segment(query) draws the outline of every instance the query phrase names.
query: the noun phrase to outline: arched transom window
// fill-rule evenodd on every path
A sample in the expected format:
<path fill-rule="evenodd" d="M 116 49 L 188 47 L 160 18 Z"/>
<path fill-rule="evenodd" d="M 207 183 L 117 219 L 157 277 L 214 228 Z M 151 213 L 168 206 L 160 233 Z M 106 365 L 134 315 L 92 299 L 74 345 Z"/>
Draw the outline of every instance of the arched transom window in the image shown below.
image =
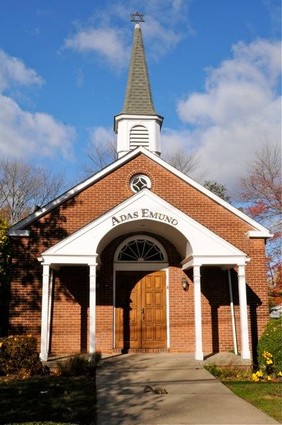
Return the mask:
<path fill-rule="evenodd" d="M 120 262 L 162 262 L 166 261 L 166 256 L 165 252 L 160 244 L 152 238 L 139 236 L 134 238 L 127 239 L 121 247 L 117 252 L 116 260 Z"/>

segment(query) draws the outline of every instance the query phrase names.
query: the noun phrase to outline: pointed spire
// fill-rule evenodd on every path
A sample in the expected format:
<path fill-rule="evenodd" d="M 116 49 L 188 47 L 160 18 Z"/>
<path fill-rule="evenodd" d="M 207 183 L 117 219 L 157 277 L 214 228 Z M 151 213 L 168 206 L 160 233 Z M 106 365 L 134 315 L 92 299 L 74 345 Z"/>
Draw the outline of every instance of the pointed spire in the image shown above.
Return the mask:
<path fill-rule="evenodd" d="M 140 26 L 140 22 L 144 22 L 142 14 L 137 12 L 131 15 L 131 21 L 135 23 L 132 52 L 124 105 L 121 113 L 114 117 L 114 130 L 117 135 L 117 154 L 119 158 L 131 150 L 139 147 L 143 147 L 160 156 L 161 149 L 160 142 L 160 133 L 163 121 L 163 117 L 157 114 L 155 111 L 153 103 L 149 78 L 142 36 L 142 32 Z"/>
<path fill-rule="evenodd" d="M 125 100 L 122 111 L 123 114 L 142 115 L 157 115 L 153 103 L 149 78 L 145 55 L 143 41 L 142 33 L 139 22 L 143 22 L 143 16 L 137 12 L 133 14 L 131 19 L 135 24 L 134 36 L 128 80 L 127 84 Z M 135 20 L 137 15 L 141 20 Z"/>

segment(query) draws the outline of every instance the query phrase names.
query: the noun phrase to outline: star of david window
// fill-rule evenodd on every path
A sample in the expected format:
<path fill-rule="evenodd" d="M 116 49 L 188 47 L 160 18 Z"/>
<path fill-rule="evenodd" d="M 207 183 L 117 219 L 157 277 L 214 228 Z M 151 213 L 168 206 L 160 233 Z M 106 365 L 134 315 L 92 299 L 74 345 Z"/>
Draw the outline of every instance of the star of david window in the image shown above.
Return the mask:
<path fill-rule="evenodd" d="M 130 186 L 133 192 L 137 193 L 138 192 L 145 188 L 151 188 L 151 182 L 148 176 L 142 174 L 138 174 L 134 176 L 133 176 L 130 182 Z"/>
<path fill-rule="evenodd" d="M 154 242 L 147 239 L 135 239 L 126 243 L 119 252 L 117 259 L 118 261 L 137 262 L 161 262 L 165 261 L 164 255 L 159 246 L 157 246 Z"/>

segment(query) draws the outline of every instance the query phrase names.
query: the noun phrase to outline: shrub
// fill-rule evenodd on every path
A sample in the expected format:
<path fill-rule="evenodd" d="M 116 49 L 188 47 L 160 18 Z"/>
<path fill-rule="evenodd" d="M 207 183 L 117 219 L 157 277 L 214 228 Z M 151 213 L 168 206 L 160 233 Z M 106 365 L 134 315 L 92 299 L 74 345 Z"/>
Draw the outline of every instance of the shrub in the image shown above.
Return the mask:
<path fill-rule="evenodd" d="M 258 361 L 260 369 L 271 368 L 271 372 L 276 374 L 282 371 L 282 353 L 281 346 L 282 324 L 282 318 L 278 319 L 271 319 L 268 323 L 258 343 Z M 272 363 L 268 364 L 271 359 Z M 272 356 L 267 356 L 268 353 Z"/>
<path fill-rule="evenodd" d="M 70 377 L 77 376 L 86 376 L 95 377 L 97 364 L 101 358 L 101 352 L 96 352 L 86 357 L 84 356 L 76 356 L 72 357 L 64 362 L 58 363 L 58 368 L 61 375 Z"/>
<path fill-rule="evenodd" d="M 0 338 L 0 370 L 2 374 L 17 374 L 25 372 L 29 375 L 32 375 L 43 372 L 43 367 L 38 355 L 36 339 L 31 336 L 8 336 L 10 337 Z"/>

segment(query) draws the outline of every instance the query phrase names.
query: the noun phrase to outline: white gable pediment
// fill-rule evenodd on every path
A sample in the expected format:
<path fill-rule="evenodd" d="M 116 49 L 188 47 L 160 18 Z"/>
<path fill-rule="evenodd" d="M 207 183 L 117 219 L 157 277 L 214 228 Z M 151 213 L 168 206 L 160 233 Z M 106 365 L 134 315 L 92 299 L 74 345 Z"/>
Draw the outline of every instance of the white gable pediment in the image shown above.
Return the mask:
<path fill-rule="evenodd" d="M 113 172 L 140 154 L 143 154 L 161 166 L 177 176 L 191 186 L 195 188 L 200 192 L 207 196 L 211 199 L 242 220 L 249 224 L 251 228 L 248 234 L 250 238 L 260 237 L 258 238 L 268 238 L 272 236 L 267 229 L 219 197 L 184 174 L 179 171 L 156 155 L 142 147 L 138 147 L 117 160 L 102 170 L 66 192 L 43 207 L 17 223 L 10 228 L 8 232 L 9 236 L 28 236 L 29 231 L 24 228 L 44 215 L 70 199 L 74 196 L 104 177 L 109 173 Z"/>
<path fill-rule="evenodd" d="M 237 258 L 245 259 L 247 255 L 202 225 L 147 189 L 144 189 L 76 232 L 69 236 L 46 251 L 41 255 L 47 263 L 88 263 L 98 256 L 106 244 L 119 235 L 125 235 L 130 232 L 154 231 L 156 233 L 160 233 L 174 244 L 178 250 L 183 260 L 187 258 L 196 258 L 203 263 L 218 264 L 221 258 L 221 264 L 238 264 Z"/>

